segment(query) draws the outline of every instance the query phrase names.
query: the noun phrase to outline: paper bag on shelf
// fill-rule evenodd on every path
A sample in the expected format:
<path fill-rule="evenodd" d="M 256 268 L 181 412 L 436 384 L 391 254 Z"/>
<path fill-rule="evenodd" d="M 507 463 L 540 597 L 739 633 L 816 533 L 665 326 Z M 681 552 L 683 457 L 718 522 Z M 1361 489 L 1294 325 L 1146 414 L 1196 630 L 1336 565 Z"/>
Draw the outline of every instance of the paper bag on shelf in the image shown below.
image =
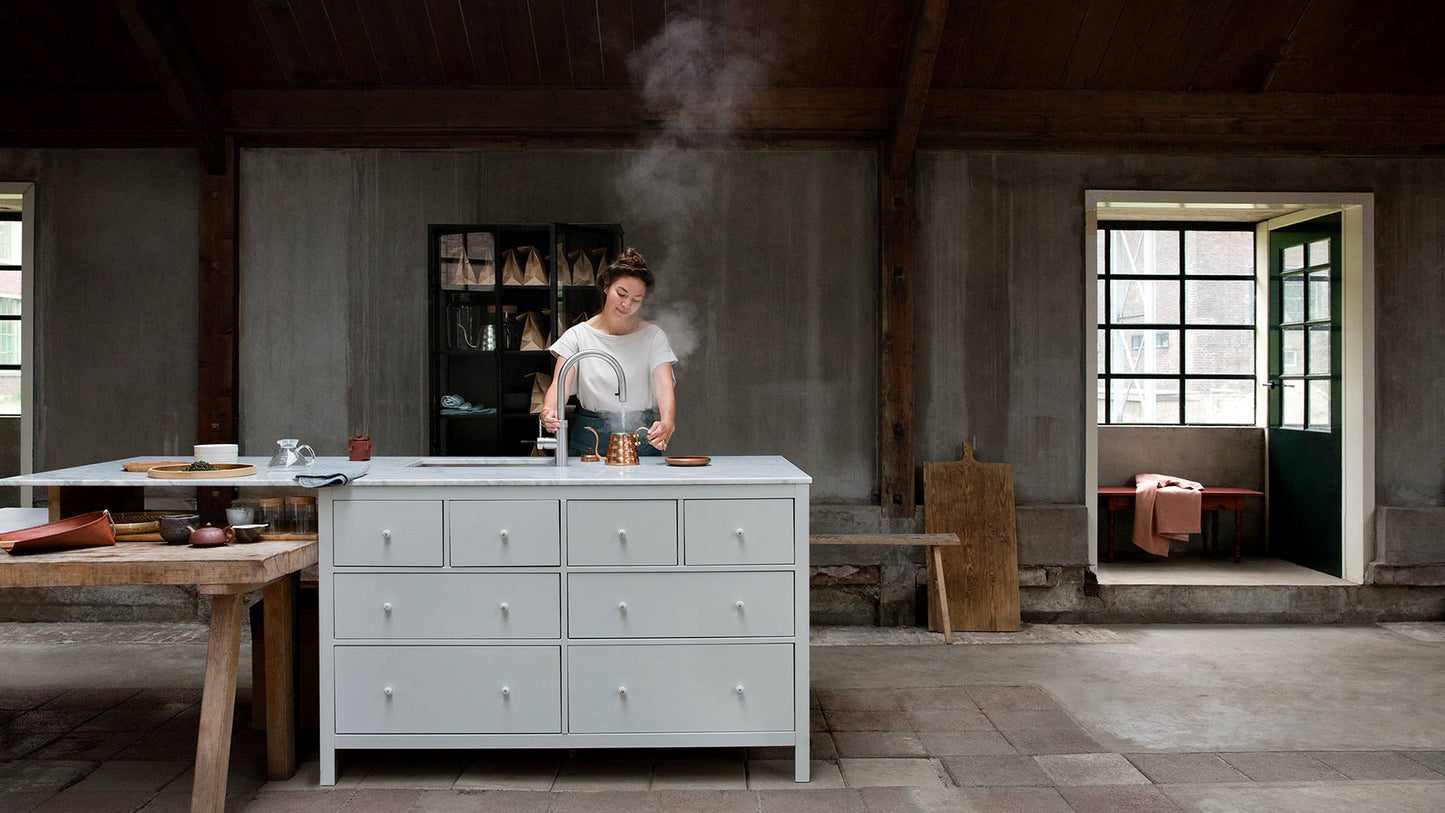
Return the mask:
<path fill-rule="evenodd" d="M 438 248 L 440 272 L 440 284 L 443 290 L 465 290 L 468 286 L 469 272 L 463 234 L 445 234 L 438 237 Z"/>
<path fill-rule="evenodd" d="M 503 285 L 548 286 L 547 273 L 542 261 L 542 255 L 535 247 L 526 246 L 503 251 Z"/>
<path fill-rule="evenodd" d="M 591 249 L 587 252 L 594 270 L 593 276 L 584 284 L 592 285 L 596 285 L 596 274 L 601 273 L 607 266 L 607 248 Z"/>
<path fill-rule="evenodd" d="M 570 273 L 565 279 L 565 284 L 576 286 L 589 286 L 595 284 L 595 269 L 587 251 L 575 250 L 566 255 L 570 269 Z"/>
<path fill-rule="evenodd" d="M 552 375 L 542 372 L 534 372 L 525 376 L 533 379 L 530 400 L 529 414 L 540 414 L 545 402 L 545 395 L 551 384 Z"/>
<path fill-rule="evenodd" d="M 524 351 L 533 350 L 546 350 L 550 346 L 549 335 L 550 311 L 544 310 L 540 312 L 528 312 L 521 315 L 518 320 L 522 325 L 522 330 L 519 349 Z"/>
<path fill-rule="evenodd" d="M 470 267 L 464 269 L 472 286 L 483 287 L 494 286 L 496 279 L 496 267 L 494 257 L 494 245 L 493 234 L 486 232 L 475 232 L 466 234 L 465 245 L 465 265 Z"/>

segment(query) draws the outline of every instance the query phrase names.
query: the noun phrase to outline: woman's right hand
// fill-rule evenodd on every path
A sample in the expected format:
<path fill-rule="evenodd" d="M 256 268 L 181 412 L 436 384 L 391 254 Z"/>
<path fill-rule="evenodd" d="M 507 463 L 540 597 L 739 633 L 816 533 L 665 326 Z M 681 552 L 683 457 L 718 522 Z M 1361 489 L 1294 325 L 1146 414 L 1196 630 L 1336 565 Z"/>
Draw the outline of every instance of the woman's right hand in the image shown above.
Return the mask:
<path fill-rule="evenodd" d="M 557 413 L 555 409 L 550 407 L 544 407 L 540 414 L 543 427 L 548 432 L 555 434 L 559 427 L 559 422 Z"/>

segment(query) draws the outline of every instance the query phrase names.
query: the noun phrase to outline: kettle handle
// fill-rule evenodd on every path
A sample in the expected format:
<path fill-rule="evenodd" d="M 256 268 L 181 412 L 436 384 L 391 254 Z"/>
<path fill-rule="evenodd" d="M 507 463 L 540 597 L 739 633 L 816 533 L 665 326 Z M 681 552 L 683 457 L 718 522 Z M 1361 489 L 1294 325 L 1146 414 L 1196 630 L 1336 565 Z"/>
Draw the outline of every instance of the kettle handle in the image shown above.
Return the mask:
<path fill-rule="evenodd" d="M 642 438 L 646 436 L 650 428 L 646 426 L 640 426 L 633 434 L 634 443 L 639 449 L 642 444 Z"/>
<path fill-rule="evenodd" d="M 302 444 L 297 449 L 298 453 L 308 466 L 312 464 L 316 458 L 316 454 L 313 448 L 306 444 Z"/>
<path fill-rule="evenodd" d="M 600 444 L 600 436 L 593 426 L 583 426 L 583 429 L 591 432 L 594 436 L 594 446 L 591 454 L 600 456 L 598 451 Z"/>

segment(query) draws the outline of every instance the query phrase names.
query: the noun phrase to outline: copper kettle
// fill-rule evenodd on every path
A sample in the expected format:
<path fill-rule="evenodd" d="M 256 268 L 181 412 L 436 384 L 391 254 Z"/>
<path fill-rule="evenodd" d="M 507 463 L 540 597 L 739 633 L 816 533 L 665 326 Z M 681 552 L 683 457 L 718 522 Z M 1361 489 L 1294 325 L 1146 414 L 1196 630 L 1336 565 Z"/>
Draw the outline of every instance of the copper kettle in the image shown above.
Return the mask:
<path fill-rule="evenodd" d="M 640 434 L 645 435 L 649 428 L 643 426 L 633 433 L 610 433 L 605 465 L 614 466 L 630 466 L 639 464 L 638 453 L 641 443 Z"/>

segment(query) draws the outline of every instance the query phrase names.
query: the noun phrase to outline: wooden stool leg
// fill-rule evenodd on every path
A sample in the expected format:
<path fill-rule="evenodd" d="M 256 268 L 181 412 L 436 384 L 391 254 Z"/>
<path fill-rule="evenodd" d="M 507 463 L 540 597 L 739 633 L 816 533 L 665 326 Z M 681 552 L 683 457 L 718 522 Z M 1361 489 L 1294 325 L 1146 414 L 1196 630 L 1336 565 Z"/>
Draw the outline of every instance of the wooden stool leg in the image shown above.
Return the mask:
<path fill-rule="evenodd" d="M 265 700 L 268 776 L 272 780 L 290 779 L 295 774 L 295 731 L 292 622 L 294 596 L 291 577 L 284 577 L 266 586 L 263 593 Z"/>
<path fill-rule="evenodd" d="M 191 809 L 193 813 L 224 813 L 242 620 L 244 614 L 242 593 L 213 595 L 204 685 L 198 736 Z"/>
<path fill-rule="evenodd" d="M 929 546 L 934 564 L 934 571 L 936 575 L 937 591 L 941 620 L 945 644 L 951 644 L 953 640 L 949 610 L 949 605 L 944 576 L 944 571 L 940 548 L 936 546 Z"/>

